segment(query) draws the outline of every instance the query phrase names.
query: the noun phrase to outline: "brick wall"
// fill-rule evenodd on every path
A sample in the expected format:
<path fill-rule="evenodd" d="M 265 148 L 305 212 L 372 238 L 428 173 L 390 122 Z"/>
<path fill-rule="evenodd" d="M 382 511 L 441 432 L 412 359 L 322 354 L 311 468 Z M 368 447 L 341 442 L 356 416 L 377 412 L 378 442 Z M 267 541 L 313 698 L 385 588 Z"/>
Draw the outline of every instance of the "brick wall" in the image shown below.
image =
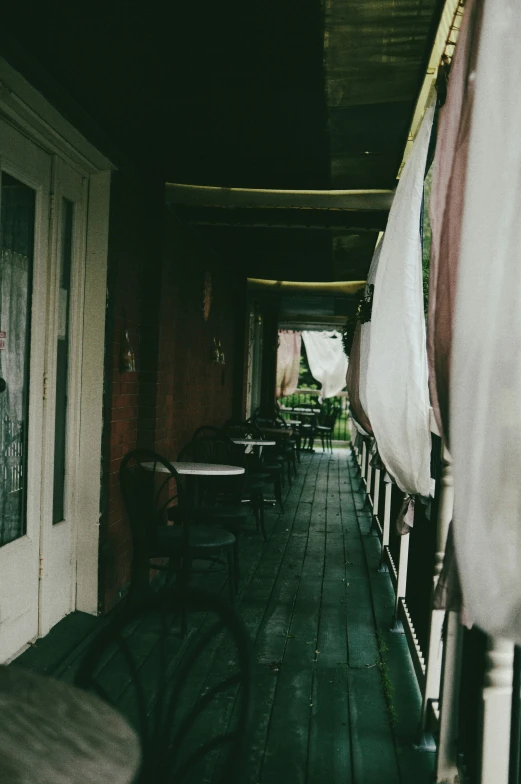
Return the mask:
<path fill-rule="evenodd" d="M 129 527 L 119 490 L 118 473 L 122 455 L 136 446 L 152 447 L 173 460 L 197 427 L 203 424 L 221 425 L 240 409 L 243 353 L 244 305 L 241 286 L 219 258 L 196 233 L 163 208 L 163 188 L 143 187 L 117 174 L 113 186 L 109 255 L 108 311 L 107 318 L 101 527 L 100 532 L 100 609 L 107 610 L 116 604 L 129 583 L 132 547 Z M 119 366 L 121 339 L 126 326 L 136 357 L 137 373 L 121 373 Z M 202 294 L 204 275 L 207 270 L 211 273 L 213 297 L 208 321 L 202 318 Z M 225 366 L 210 362 L 213 337 L 221 341 L 226 360 Z"/>

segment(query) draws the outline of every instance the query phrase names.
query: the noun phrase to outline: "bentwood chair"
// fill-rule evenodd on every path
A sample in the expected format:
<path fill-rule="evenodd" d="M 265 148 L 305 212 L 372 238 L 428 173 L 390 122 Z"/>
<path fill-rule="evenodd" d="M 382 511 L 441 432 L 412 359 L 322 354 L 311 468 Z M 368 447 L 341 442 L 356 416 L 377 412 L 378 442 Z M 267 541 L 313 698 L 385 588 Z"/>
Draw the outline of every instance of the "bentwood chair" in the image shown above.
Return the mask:
<path fill-rule="evenodd" d="M 197 514 L 202 519 L 216 521 L 233 532 L 237 538 L 239 529 L 245 521 L 247 515 L 244 504 L 248 501 L 254 513 L 257 529 L 260 528 L 265 539 L 266 535 L 264 524 L 264 503 L 263 499 L 264 481 L 252 476 L 245 456 L 243 447 L 235 445 L 224 430 L 205 426 L 196 431 L 192 440 L 180 453 L 179 460 L 193 460 L 197 462 L 234 465 L 244 468 L 244 474 L 237 477 L 205 477 L 200 486 L 203 491 L 200 495 L 202 505 L 198 507 Z M 238 573 L 238 551 L 236 557 L 236 567 Z"/>
<path fill-rule="evenodd" d="M 284 514 L 282 491 L 284 481 L 284 466 L 282 458 L 278 458 L 276 454 L 272 456 L 269 453 L 270 447 L 264 447 L 261 455 L 254 450 L 247 458 L 248 474 L 252 480 L 263 482 L 273 482 L 274 496 Z M 265 434 L 250 420 L 243 422 L 231 420 L 225 425 L 225 432 L 229 438 L 250 438 L 254 440 L 266 440 Z"/>
<path fill-rule="evenodd" d="M 262 430 L 263 427 L 269 427 L 280 431 L 282 439 L 274 449 L 274 453 L 282 459 L 283 463 L 287 468 L 287 475 L 289 484 L 291 487 L 291 477 L 292 469 L 295 476 L 297 472 L 296 453 L 297 444 L 295 439 L 288 434 L 292 431 L 286 422 L 275 410 L 273 406 L 269 407 L 259 408 L 254 412 L 252 419 L 253 423 Z"/>
<path fill-rule="evenodd" d="M 187 588 L 182 592 L 166 589 L 149 593 L 137 603 L 128 607 L 103 628 L 86 653 L 75 680 L 77 686 L 96 693 L 119 710 L 135 728 L 141 741 L 142 760 L 136 784 L 198 784 L 203 781 L 215 784 L 240 784 L 243 780 L 243 763 L 250 746 L 252 710 L 252 654 L 250 640 L 238 615 L 219 598 L 193 588 Z M 178 630 L 185 610 L 189 611 L 190 627 L 186 635 L 180 635 Z M 207 661 L 214 657 L 215 648 L 221 652 L 210 669 Z"/>
<path fill-rule="evenodd" d="M 336 421 L 340 413 L 341 409 L 339 406 L 335 406 L 322 415 L 316 427 L 316 434 L 321 437 L 322 448 L 324 452 L 326 447 L 332 452 L 332 437 Z"/>
<path fill-rule="evenodd" d="M 165 571 L 175 576 L 178 585 L 183 589 L 192 577 L 194 559 L 227 564 L 230 599 L 233 603 L 236 587 L 234 558 L 235 536 L 223 528 L 216 526 L 195 525 L 190 517 L 183 481 L 171 463 L 159 454 L 147 449 L 137 449 L 130 452 L 124 457 L 120 466 L 120 484 L 124 502 L 131 528 L 133 545 L 133 557 L 130 596 L 131 601 L 148 590 L 151 569 Z"/>

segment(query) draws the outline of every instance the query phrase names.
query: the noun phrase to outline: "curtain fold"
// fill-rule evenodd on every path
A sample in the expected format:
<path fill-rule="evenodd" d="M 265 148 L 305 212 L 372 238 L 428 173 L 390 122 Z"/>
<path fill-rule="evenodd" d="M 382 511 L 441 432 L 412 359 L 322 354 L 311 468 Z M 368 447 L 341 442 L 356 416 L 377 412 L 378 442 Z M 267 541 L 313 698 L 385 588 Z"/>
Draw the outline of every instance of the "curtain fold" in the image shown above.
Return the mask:
<path fill-rule="evenodd" d="M 300 367 L 301 341 L 301 332 L 282 330 L 279 333 L 279 343 L 277 353 L 276 388 L 276 398 L 293 394 L 298 388 L 299 371 Z"/>
<path fill-rule="evenodd" d="M 385 233 L 380 251 L 374 286 L 366 386 L 367 412 L 382 460 L 401 490 L 409 494 L 428 496 L 430 491 L 430 453 L 431 445 L 425 320 L 424 315 L 420 221 L 423 197 L 423 183 L 434 109 L 430 106 L 426 112 L 412 150 L 402 173 L 391 208 Z"/>
<path fill-rule="evenodd" d="M 474 0 L 469 0 L 466 5 L 451 70 L 446 102 L 440 109 L 429 208 L 432 235 L 430 257 L 428 331 L 429 386 L 432 405 L 440 433 L 448 445 L 449 433 L 449 377 L 453 316 L 463 211 L 464 192 L 474 81 L 469 79 L 477 47 L 474 32 L 476 13 Z"/>
<path fill-rule="evenodd" d="M 358 321 L 355 331 L 349 359 L 347 378 L 347 389 L 352 416 L 368 435 L 372 435 L 373 433 L 370 422 L 360 400 L 360 347 L 361 325 Z"/>
<path fill-rule="evenodd" d="M 372 315 L 371 320 L 364 323 L 360 323 L 360 349 L 359 396 L 360 404 L 366 413 L 368 410 L 367 381 L 367 372 L 371 340 L 371 331 Z M 375 283 L 383 241 L 383 236 L 377 245 L 372 258 L 367 278 L 365 293 L 367 297 L 370 293 L 370 286 Z"/>
<path fill-rule="evenodd" d="M 455 495 L 454 518 L 454 540 L 462 590 L 469 618 L 486 632 L 521 643 L 521 169 L 521 103 L 518 98 L 521 75 L 521 5 L 513 0 L 484 0 L 475 73 L 470 74 L 475 87 L 470 134 L 461 244 L 455 302 L 450 380 L 450 425 Z"/>
<path fill-rule="evenodd" d="M 348 363 L 339 333 L 335 331 L 303 331 L 302 336 L 305 345 L 310 371 L 315 379 L 322 384 L 321 397 L 325 399 L 336 396 L 345 388 Z"/>

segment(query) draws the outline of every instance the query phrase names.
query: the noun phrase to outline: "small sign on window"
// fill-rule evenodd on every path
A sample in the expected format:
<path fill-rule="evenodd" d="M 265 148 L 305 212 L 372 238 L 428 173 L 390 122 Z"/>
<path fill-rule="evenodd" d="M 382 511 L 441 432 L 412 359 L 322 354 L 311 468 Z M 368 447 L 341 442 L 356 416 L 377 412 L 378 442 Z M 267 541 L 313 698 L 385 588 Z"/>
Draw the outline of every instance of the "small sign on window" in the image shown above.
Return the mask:
<path fill-rule="evenodd" d="M 0 331 L 0 350 L 5 350 L 6 348 L 6 332 L 4 331 Z"/>

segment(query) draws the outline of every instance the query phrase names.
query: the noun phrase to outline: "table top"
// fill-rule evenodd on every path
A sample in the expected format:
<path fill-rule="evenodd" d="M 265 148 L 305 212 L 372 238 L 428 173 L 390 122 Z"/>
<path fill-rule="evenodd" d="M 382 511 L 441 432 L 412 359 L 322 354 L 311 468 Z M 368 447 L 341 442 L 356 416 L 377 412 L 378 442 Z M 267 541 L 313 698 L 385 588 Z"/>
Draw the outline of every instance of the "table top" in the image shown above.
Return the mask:
<path fill-rule="evenodd" d="M 0 666 L 0 781 L 26 784 L 129 784 L 133 781 L 140 763 L 140 743 L 135 733 L 117 712 L 98 697 L 66 683 L 12 666 Z"/>
<path fill-rule="evenodd" d="M 218 476 L 227 476 L 245 474 L 244 467 L 228 465 L 207 463 L 203 463 L 183 461 L 178 462 L 172 461 L 172 465 L 178 473 L 182 475 Z M 154 464 L 151 462 L 143 462 L 143 467 L 151 470 Z M 158 463 L 156 466 L 158 471 L 167 472 L 166 467 Z"/>
<path fill-rule="evenodd" d="M 292 428 L 288 428 L 260 427 L 259 429 L 263 432 L 268 434 L 284 436 L 284 437 L 291 436 L 293 432 Z M 266 442 L 263 443 L 266 444 Z"/>
<path fill-rule="evenodd" d="M 256 446 L 272 446 L 276 445 L 276 441 L 272 440 L 253 439 L 243 438 L 245 439 L 236 438 L 232 438 L 232 442 L 238 445 L 242 445 L 249 446 L 247 445 Z"/>

